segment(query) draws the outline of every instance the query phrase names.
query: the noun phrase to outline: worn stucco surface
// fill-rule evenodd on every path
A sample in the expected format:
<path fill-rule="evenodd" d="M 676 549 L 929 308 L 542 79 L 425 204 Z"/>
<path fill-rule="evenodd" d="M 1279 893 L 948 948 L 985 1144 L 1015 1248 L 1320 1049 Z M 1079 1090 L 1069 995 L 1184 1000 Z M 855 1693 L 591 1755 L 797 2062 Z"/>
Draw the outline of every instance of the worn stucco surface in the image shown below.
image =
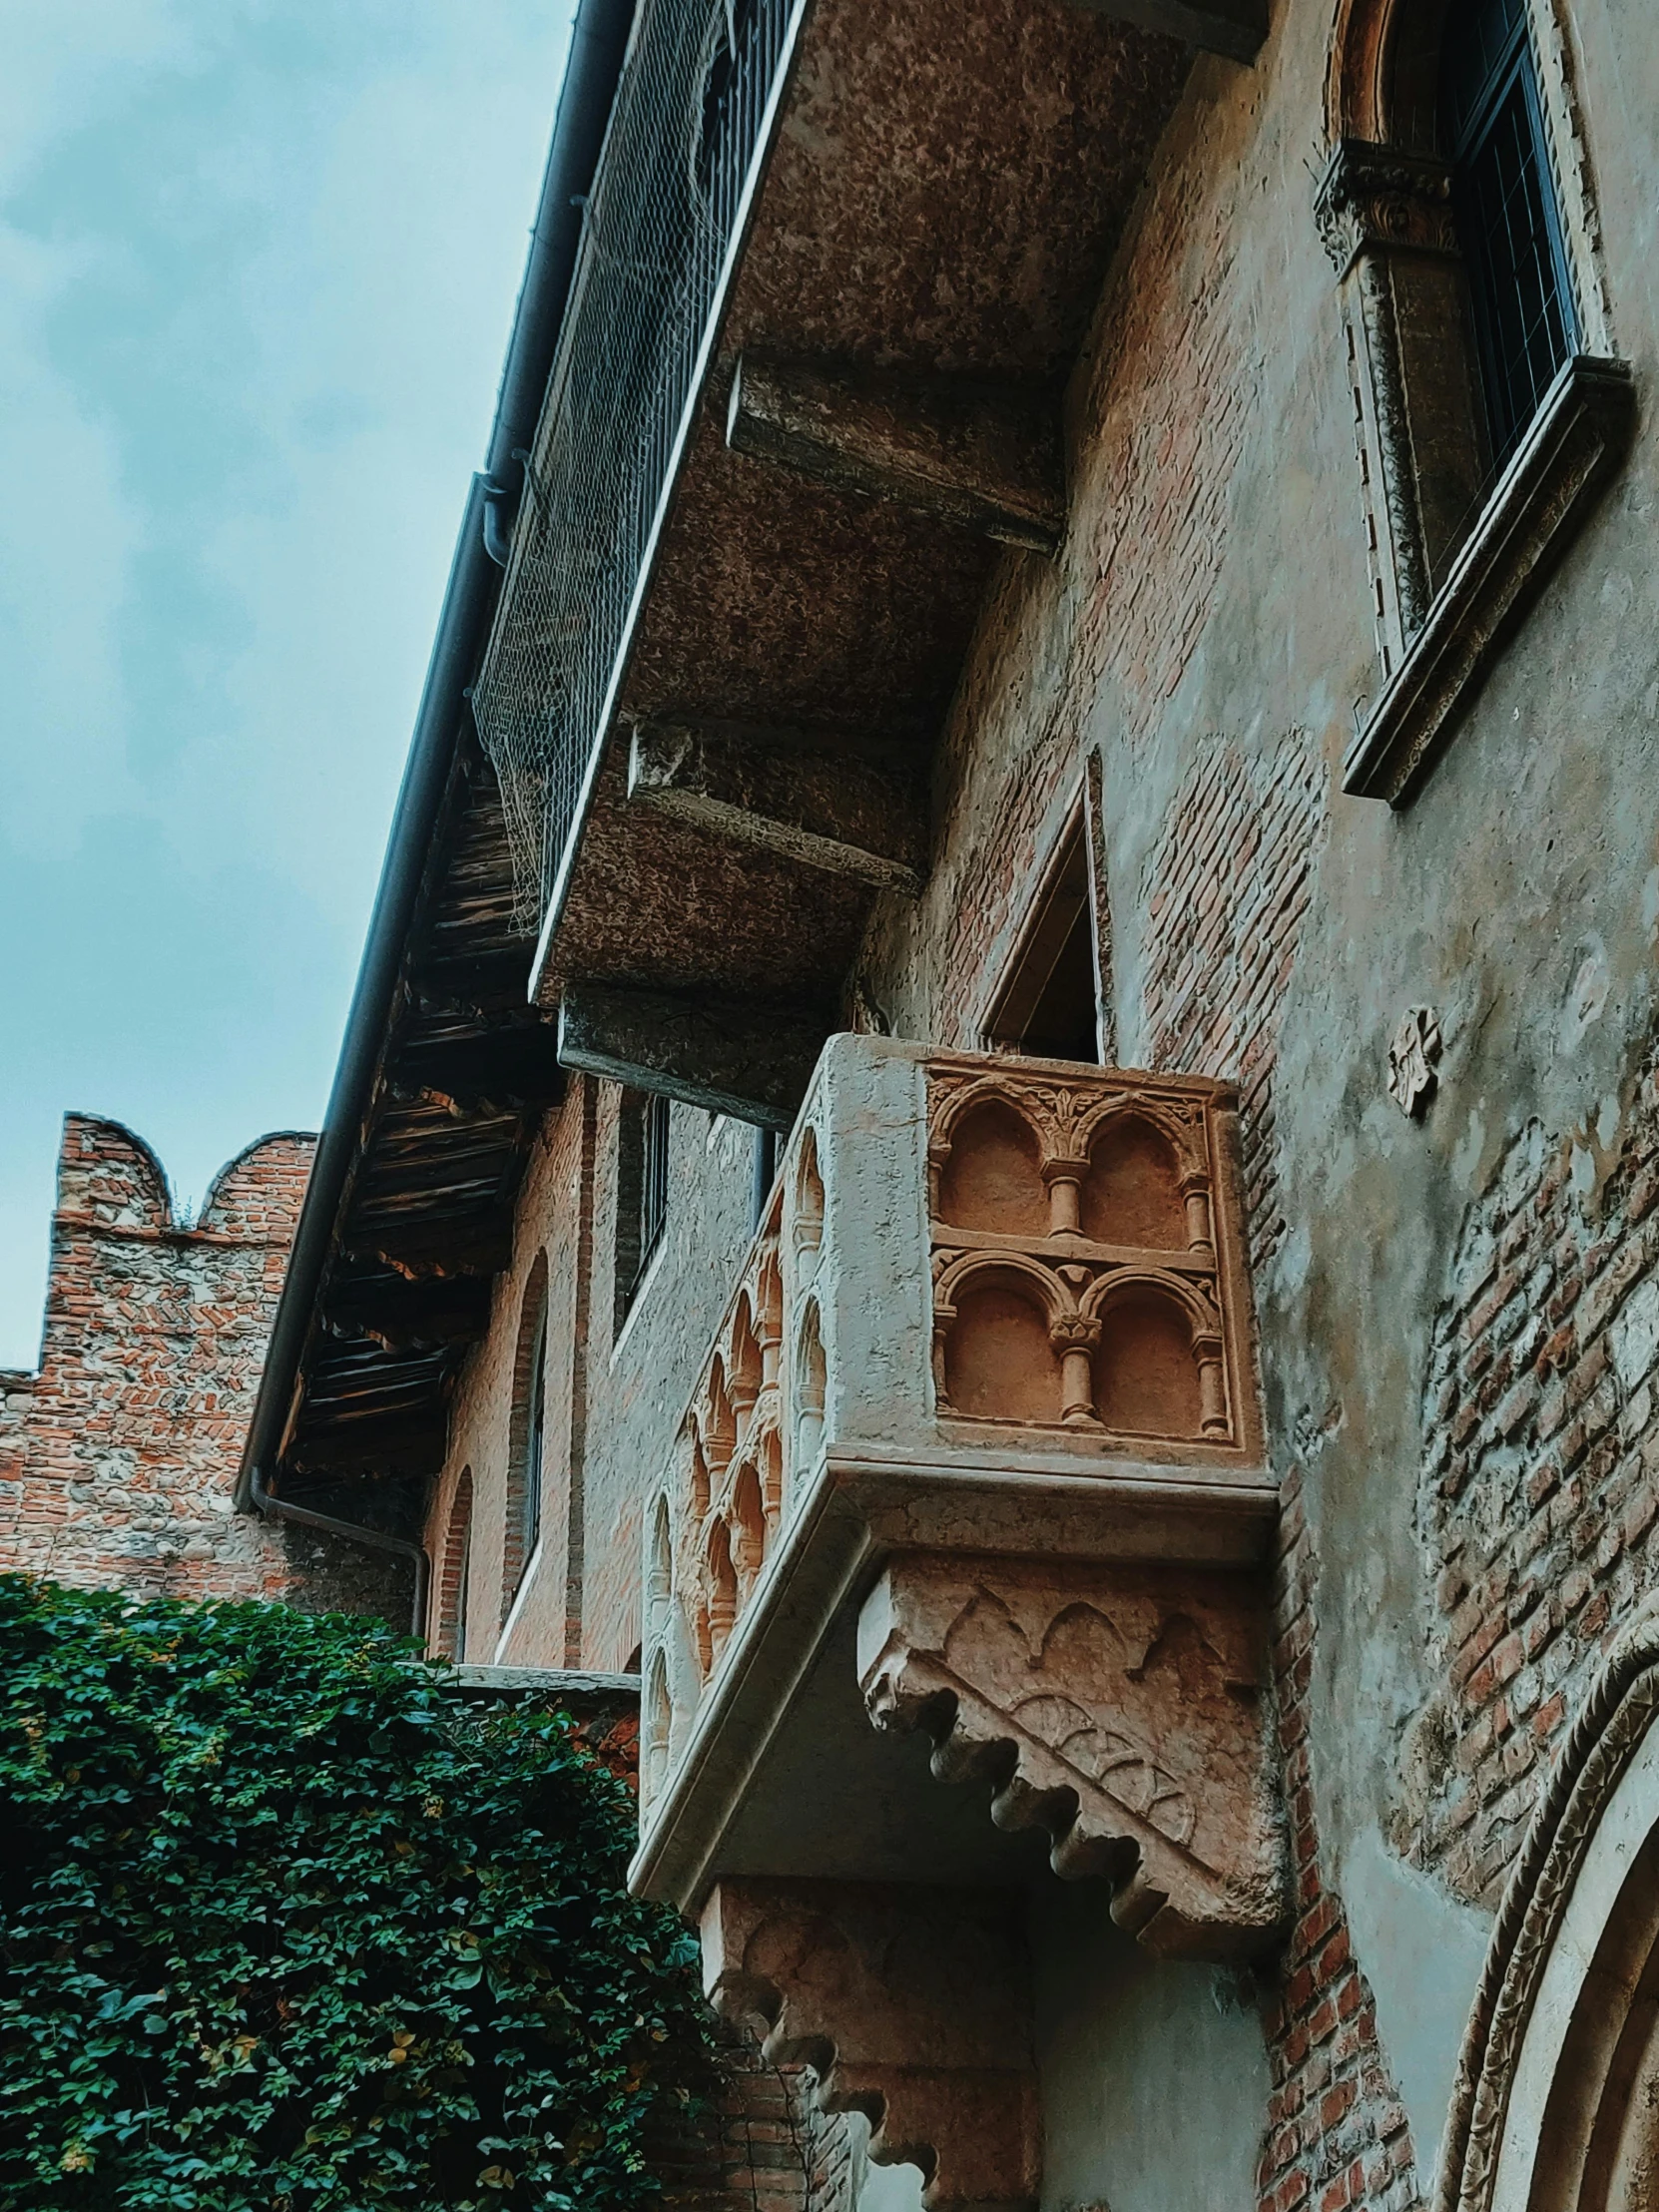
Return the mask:
<path fill-rule="evenodd" d="M 878 905 L 856 978 L 899 1035 L 971 1048 L 1092 752 L 1099 761 L 1113 955 L 1105 980 L 1122 1060 L 1232 1077 L 1243 1083 L 1270 1457 L 1297 1489 L 1309 1662 L 1298 1705 L 1309 1952 L 1341 2002 L 1281 1987 L 1263 2027 L 1201 1972 L 1151 1967 L 1112 1944 L 1088 1893 L 1045 1893 L 1034 1923 L 1044 2003 L 1050 2212 L 1249 2202 L 1263 2145 L 1335 2186 L 1349 2155 L 1343 2099 L 1298 2149 L 1310 2040 L 1352 2032 L 1386 2172 L 1365 2201 L 1409 2204 L 1428 2183 L 1492 1906 L 1575 1683 L 1628 1593 L 1646 1586 L 1653 1513 L 1593 1518 L 1598 1487 L 1651 1473 L 1653 1290 L 1639 1158 L 1651 1106 L 1659 904 L 1659 578 L 1652 557 L 1659 451 L 1647 429 L 1404 813 L 1342 795 L 1341 759 L 1380 684 L 1341 295 L 1312 221 L 1333 10 L 1322 0 L 1283 0 L 1253 71 L 1201 59 L 1161 144 L 1068 396 L 1072 528 L 1058 560 L 1002 556 L 935 772 L 931 876 L 919 901 Z M 677 1112 L 670 1238 L 613 1355 L 605 1255 L 614 1234 L 606 1092 L 594 1142 L 595 1323 L 588 1356 L 584 1660 L 618 1665 L 637 1638 L 639 1521 L 749 1235 L 748 1135 Z M 1645 0 L 1581 0 L 1567 12 L 1613 339 L 1646 397 L 1659 354 L 1659 50 Z M 1492 1243 L 1562 1207 L 1540 1302 L 1601 1271 L 1606 1360 L 1583 1383 L 1588 1417 L 1555 1433 L 1529 1408 L 1505 1412 L 1518 1333 L 1478 1364 L 1446 1352 L 1486 1328 L 1468 1258 L 1489 1215 Z M 1469 1478 L 1480 1496 L 1550 1495 L 1532 1584 L 1442 1545 L 1424 1497 Z M 1427 1112 L 1408 1120 L 1384 1088 L 1388 1039 L 1415 1005 L 1435 1009 L 1445 1047 Z M 1477 1727 L 1494 1777 L 1475 1854 L 1426 1822 L 1474 1768 Z M 1494 1653 L 1502 1682 L 1462 1689 Z M 1569 1565 L 1586 1583 L 1568 1620 Z M 525 1219 L 553 1197 L 533 1179 Z"/>

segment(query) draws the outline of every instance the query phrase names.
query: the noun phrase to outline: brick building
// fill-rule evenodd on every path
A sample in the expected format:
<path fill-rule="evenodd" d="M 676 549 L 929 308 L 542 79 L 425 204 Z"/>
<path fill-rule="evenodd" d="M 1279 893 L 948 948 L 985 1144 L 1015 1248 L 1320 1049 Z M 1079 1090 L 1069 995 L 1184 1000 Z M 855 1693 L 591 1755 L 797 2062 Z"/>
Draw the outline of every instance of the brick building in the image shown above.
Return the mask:
<path fill-rule="evenodd" d="M 1653 2204 L 1659 1735 L 1654 1368 L 1659 1355 L 1659 809 L 1652 379 L 1659 34 L 1636 0 L 585 0 L 489 456 L 468 508 L 369 944 L 238 1487 L 418 1535 L 434 1566 L 427 1635 L 467 1660 L 641 1673 L 643 1831 L 632 1880 L 697 1925 L 715 1999 L 818 2081 L 813 2112 L 768 2111 L 790 2198 L 824 2212 L 1062 2212 Z"/>
<path fill-rule="evenodd" d="M 116 1123 L 72 1113 L 64 1120 L 39 1370 L 0 1374 L 0 1569 L 35 1571 L 69 1584 L 116 1586 L 169 1597 L 275 1598 L 312 1608 L 381 1609 L 395 1604 L 398 1568 L 304 1532 L 234 1514 L 234 1482 L 313 1150 L 312 1137 L 280 1132 L 252 1144 L 221 1170 L 194 1222 L 177 1219 L 164 1173 L 147 1145 Z"/>

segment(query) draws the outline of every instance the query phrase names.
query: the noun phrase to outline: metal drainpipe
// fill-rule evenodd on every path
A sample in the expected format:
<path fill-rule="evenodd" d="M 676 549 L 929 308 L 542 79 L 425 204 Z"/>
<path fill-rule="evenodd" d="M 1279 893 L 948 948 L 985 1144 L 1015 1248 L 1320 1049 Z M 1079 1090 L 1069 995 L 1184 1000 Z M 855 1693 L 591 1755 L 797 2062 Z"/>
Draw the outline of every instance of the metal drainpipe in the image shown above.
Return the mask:
<path fill-rule="evenodd" d="M 263 1517 L 284 1520 L 369 1547 L 411 1559 L 414 1565 L 414 1588 L 410 1634 L 424 1641 L 431 1565 L 424 1547 L 410 1540 L 395 1537 L 277 1498 L 266 1485 L 263 1468 L 256 1464 L 252 1474 L 250 1493 L 253 1504 Z"/>

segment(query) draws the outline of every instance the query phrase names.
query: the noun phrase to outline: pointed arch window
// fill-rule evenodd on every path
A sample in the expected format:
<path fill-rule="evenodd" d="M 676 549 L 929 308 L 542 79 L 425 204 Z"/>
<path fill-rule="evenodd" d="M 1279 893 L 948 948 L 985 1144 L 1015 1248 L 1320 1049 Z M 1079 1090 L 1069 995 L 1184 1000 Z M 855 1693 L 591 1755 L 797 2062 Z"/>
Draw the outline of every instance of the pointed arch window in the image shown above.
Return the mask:
<path fill-rule="evenodd" d="M 1440 92 L 1441 140 L 1450 163 L 1453 214 L 1467 274 L 1493 468 L 1501 468 L 1515 451 L 1561 367 L 1578 347 L 1579 331 L 1524 0 L 1476 0 L 1448 16 L 1442 50 Z"/>
<path fill-rule="evenodd" d="M 1316 221 L 1346 293 L 1346 367 L 1362 483 L 1366 551 L 1381 670 L 1371 697 L 1358 700 L 1343 785 L 1350 795 L 1408 805 L 1522 618 L 1626 455 L 1635 421 L 1631 369 L 1614 355 L 1599 270 L 1589 164 L 1568 93 L 1555 0 L 1341 0 L 1331 115 L 1335 144 L 1316 199 Z"/>

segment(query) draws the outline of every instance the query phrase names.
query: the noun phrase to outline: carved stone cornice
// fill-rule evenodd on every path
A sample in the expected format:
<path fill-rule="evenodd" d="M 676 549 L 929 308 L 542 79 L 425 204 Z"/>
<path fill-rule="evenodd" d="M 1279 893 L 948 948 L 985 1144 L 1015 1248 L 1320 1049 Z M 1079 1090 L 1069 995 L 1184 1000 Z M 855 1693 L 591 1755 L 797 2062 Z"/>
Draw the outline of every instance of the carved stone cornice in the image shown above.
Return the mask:
<path fill-rule="evenodd" d="M 1316 190 L 1315 220 L 1328 255 L 1339 276 L 1345 276 L 1364 251 L 1390 248 L 1453 256 L 1458 248 L 1450 206 L 1450 167 L 1436 160 L 1355 140 L 1344 140 L 1337 146 Z"/>
<path fill-rule="evenodd" d="M 1282 1827 L 1263 1715 L 1266 1627 L 1260 1590 L 1254 1579 L 1167 1568 L 901 1553 L 892 1558 L 859 1616 L 859 1681 L 874 1725 L 889 1730 L 923 1729 L 934 1740 L 933 1771 L 941 1779 L 988 1778 L 999 1827 L 1047 1829 L 1055 1871 L 1069 1878 L 1100 1874 L 1113 1885 L 1113 1917 L 1155 1954 L 1231 1958 L 1265 1946 L 1287 1915 Z"/>
<path fill-rule="evenodd" d="M 1512 2091 L 1545 1971 L 1596 1831 L 1643 1742 L 1659 1720 L 1659 1608 L 1651 1598 L 1615 1642 L 1556 1758 L 1507 1883 L 1459 2055 L 1433 2202 L 1434 2212 L 1492 2212 Z M 1635 1994 L 1608 1976 L 1591 2000 L 1604 2016 Z M 1587 2136 L 1591 2115 L 1581 2107 L 1587 2083 L 1578 2083 L 1580 2096 L 1567 2117 L 1575 2140 Z M 1538 2113 L 1533 2124 L 1547 2127 L 1555 2114 Z"/>
<path fill-rule="evenodd" d="M 756 2019 L 765 2027 L 765 2054 L 776 2063 L 809 2063 L 819 2073 L 818 2102 L 825 2111 L 860 2110 L 872 2121 L 870 2153 L 875 2162 L 917 2164 L 927 2178 L 923 2199 L 930 2212 L 1034 2212 L 1041 2181 L 1041 2121 L 1032 2055 L 1029 1969 L 1016 1899 L 1007 1892 L 824 1881 L 735 1879 L 720 1882 L 700 1919 L 705 1986 L 713 2004 L 729 2017 Z"/>

